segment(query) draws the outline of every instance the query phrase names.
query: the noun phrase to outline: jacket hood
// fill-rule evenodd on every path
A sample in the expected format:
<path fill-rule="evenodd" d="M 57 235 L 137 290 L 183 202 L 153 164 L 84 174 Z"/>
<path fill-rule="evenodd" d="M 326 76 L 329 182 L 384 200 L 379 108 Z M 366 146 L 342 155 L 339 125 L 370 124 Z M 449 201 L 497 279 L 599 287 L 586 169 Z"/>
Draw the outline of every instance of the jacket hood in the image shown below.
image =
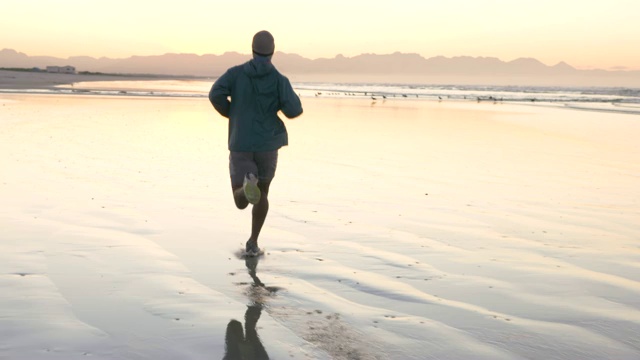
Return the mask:
<path fill-rule="evenodd" d="M 257 60 L 253 59 L 245 63 L 243 67 L 243 71 L 251 78 L 256 78 L 263 77 L 273 72 L 275 68 L 271 62 L 255 61 Z"/>

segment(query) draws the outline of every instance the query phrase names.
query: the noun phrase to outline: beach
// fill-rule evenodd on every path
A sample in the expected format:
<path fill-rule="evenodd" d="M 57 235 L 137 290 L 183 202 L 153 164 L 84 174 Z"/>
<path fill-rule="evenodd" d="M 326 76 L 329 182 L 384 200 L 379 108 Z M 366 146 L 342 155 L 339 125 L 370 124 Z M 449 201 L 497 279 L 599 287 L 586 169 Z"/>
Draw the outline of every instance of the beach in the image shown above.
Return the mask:
<path fill-rule="evenodd" d="M 280 151 L 278 169 L 269 193 L 270 211 L 260 241 L 266 255 L 248 260 L 237 257 L 249 234 L 250 212 L 234 208 L 228 171 L 227 124 L 203 98 L 0 93 L 0 147 L 0 287 L 0 359 L 219 359 L 249 353 L 282 359 L 639 359 L 640 351 L 640 116 L 508 103 L 302 97 L 305 114 L 287 122 L 290 144 Z"/>

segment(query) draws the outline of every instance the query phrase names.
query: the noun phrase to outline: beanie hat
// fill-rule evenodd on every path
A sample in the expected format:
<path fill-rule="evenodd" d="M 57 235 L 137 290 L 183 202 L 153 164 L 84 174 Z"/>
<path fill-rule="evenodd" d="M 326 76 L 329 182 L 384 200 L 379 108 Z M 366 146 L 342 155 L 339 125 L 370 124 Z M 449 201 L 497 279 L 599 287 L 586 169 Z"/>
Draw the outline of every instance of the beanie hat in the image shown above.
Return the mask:
<path fill-rule="evenodd" d="M 252 51 L 258 55 L 265 56 L 269 56 L 273 54 L 275 46 L 274 43 L 274 38 L 268 31 L 264 30 L 255 34 L 253 38 L 252 47 Z"/>

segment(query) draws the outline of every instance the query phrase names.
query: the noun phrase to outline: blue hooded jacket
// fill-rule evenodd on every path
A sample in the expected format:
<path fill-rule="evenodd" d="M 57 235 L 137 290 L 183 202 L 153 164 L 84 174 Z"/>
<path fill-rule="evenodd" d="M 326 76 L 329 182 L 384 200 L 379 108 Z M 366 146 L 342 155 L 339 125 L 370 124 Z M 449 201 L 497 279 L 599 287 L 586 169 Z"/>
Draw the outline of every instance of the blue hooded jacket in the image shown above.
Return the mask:
<path fill-rule="evenodd" d="M 272 151 L 288 144 L 288 135 L 283 121 L 278 117 L 277 112 L 281 111 L 288 118 L 294 118 L 301 115 L 303 111 L 299 97 L 295 93 L 288 79 L 277 71 L 270 61 L 259 61 L 263 59 L 253 59 L 243 64 L 230 68 L 219 78 L 214 83 L 209 94 L 209 99 L 215 109 L 223 116 L 229 118 L 228 146 L 230 151 L 245 152 Z"/>

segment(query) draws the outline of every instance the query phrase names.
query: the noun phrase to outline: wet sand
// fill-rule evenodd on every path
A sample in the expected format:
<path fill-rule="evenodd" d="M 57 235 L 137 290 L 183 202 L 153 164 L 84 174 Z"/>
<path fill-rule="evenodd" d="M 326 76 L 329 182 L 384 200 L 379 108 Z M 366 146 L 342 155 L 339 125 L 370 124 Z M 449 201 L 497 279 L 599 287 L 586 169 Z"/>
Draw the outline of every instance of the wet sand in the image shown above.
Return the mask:
<path fill-rule="evenodd" d="M 234 209 L 228 176 L 225 123 L 204 99 L 1 94 L 0 161 L 3 171 L 0 181 L 0 285 L 5 291 L 0 292 L 0 358 L 42 359 L 208 359 L 249 352 L 275 359 L 637 359 L 640 355 L 640 184 L 640 123 L 637 116 L 508 104 L 413 101 L 368 102 L 361 99 L 303 99 L 305 115 L 287 123 L 291 146 L 281 149 L 278 170 L 270 191 L 271 210 L 260 241 L 267 255 L 252 262 L 235 256 L 248 236 L 251 212 Z"/>

